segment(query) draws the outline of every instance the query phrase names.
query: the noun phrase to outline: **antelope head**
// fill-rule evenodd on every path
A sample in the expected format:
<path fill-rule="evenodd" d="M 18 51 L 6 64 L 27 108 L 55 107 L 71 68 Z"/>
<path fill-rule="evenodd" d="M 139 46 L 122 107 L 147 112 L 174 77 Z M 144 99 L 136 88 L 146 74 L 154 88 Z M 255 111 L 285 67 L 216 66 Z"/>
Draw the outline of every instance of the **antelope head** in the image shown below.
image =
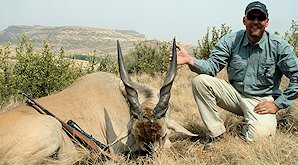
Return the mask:
<path fill-rule="evenodd" d="M 172 53 L 173 57 L 167 74 L 164 82 L 159 92 L 154 93 L 150 88 L 143 88 L 142 91 L 146 93 L 146 98 L 142 99 L 138 96 L 137 83 L 133 82 L 130 77 L 125 67 L 119 41 L 117 41 L 118 58 L 119 70 L 121 79 L 124 85 L 126 94 L 126 98 L 129 104 L 131 117 L 131 129 L 126 133 L 132 133 L 134 137 L 136 142 L 140 147 L 143 151 L 147 151 L 151 152 L 163 147 L 167 136 L 168 125 L 168 121 L 166 117 L 166 114 L 169 107 L 169 103 L 172 85 L 176 74 L 177 62 L 176 45 L 175 38 L 173 42 Z"/>

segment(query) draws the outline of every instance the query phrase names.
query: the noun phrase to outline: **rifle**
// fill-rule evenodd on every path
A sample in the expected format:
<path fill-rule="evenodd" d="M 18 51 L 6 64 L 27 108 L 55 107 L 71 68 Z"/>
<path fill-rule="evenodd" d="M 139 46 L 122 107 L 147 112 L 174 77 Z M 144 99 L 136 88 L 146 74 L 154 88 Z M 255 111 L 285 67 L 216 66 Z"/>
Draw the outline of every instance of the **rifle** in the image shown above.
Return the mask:
<path fill-rule="evenodd" d="M 103 154 L 101 150 L 106 151 L 108 150 L 108 146 L 98 141 L 81 129 L 74 121 L 70 120 L 66 123 L 62 120 L 46 109 L 28 96 L 27 94 L 23 93 L 21 94 L 26 97 L 28 99 L 26 102 L 28 105 L 32 107 L 39 112 L 43 114 L 44 113 L 53 117 L 58 120 L 61 124 L 63 128 L 63 129 L 70 137 L 75 139 L 79 141 L 82 145 L 90 150 L 95 152 L 97 153 L 101 153 L 101 158 L 103 158 L 106 160 L 110 160 L 111 158 Z"/>
<path fill-rule="evenodd" d="M 79 125 L 72 120 L 69 120 L 67 123 L 68 125 L 74 128 L 78 131 L 84 135 L 89 139 L 95 142 L 97 146 L 103 150 L 104 151 L 108 151 L 109 147 L 104 144 L 100 142 L 87 133 L 79 127 Z"/>

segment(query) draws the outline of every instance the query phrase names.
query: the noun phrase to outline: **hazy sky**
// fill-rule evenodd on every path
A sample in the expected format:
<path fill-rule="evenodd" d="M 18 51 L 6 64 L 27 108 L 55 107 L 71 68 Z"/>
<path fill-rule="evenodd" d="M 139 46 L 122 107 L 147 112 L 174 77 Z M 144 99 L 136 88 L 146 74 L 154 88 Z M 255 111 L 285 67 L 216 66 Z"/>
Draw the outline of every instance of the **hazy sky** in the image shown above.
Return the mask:
<path fill-rule="evenodd" d="M 219 27 L 224 23 L 232 27 L 233 32 L 243 28 L 242 19 L 245 8 L 251 0 L 0 0 L 0 32 L 10 25 L 33 25 L 56 26 L 74 25 L 79 26 L 89 26 L 94 27 L 124 30 L 134 30 L 145 35 L 147 39 L 170 40 L 175 36 L 178 41 L 190 44 L 195 44 L 206 32 L 207 27 L 215 26 Z M 270 22 L 268 30 L 274 32 L 276 31 L 282 34 L 289 29 L 292 20 L 298 21 L 298 0 L 260 0 L 265 3 L 269 11 L 269 16 Z"/>

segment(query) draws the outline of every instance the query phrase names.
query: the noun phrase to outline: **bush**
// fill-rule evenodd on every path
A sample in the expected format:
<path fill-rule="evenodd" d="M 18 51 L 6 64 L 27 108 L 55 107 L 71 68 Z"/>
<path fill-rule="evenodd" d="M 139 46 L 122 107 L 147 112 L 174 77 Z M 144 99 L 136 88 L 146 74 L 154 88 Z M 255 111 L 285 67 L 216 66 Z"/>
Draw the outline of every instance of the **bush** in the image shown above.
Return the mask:
<path fill-rule="evenodd" d="M 156 74 L 157 73 L 163 73 L 167 71 L 168 69 L 168 56 L 171 51 L 171 48 L 170 43 L 166 42 L 160 43 L 155 44 L 157 45 L 150 45 L 145 42 L 141 42 L 137 44 L 133 50 L 129 52 L 129 53 L 125 58 L 127 69 L 129 73 L 138 73 L 136 74 L 146 73 L 152 75 Z"/>
<path fill-rule="evenodd" d="M 46 41 L 44 41 L 43 46 L 43 50 L 40 52 L 34 52 L 32 45 L 23 34 L 19 43 L 16 48 L 17 58 L 17 62 L 14 67 L 14 74 L 16 77 L 16 81 L 18 92 L 22 92 L 31 94 L 35 97 L 40 97 L 45 96 L 63 89 L 71 83 L 77 78 L 83 74 L 83 70 L 75 66 L 74 62 L 69 60 L 64 60 L 63 55 L 64 51 L 61 51 L 59 56 L 55 55 Z"/>
<path fill-rule="evenodd" d="M 97 71 L 107 72 L 112 73 L 119 73 L 118 68 L 118 64 L 116 59 L 113 59 L 111 55 L 106 55 L 104 56 L 99 59 Z"/>
<path fill-rule="evenodd" d="M 94 50 L 90 53 L 92 54 L 89 54 L 87 60 L 88 60 L 88 64 L 86 70 L 87 74 L 95 72 L 95 68 L 96 66 L 99 62 L 99 57 L 96 57 L 96 52 L 98 51 Z"/>
<path fill-rule="evenodd" d="M 0 107 L 1 107 L 7 102 L 11 100 L 12 96 L 12 94 L 16 93 L 15 86 L 15 76 L 13 75 L 13 71 L 12 62 L 9 57 L 10 53 L 10 46 L 9 44 L 0 49 Z"/>
<path fill-rule="evenodd" d="M 298 55 L 298 22 L 293 20 L 292 21 L 291 26 L 289 30 L 289 31 L 286 32 L 284 38 L 293 46 L 295 51 L 296 51 L 296 55 Z"/>
<path fill-rule="evenodd" d="M 216 28 L 214 25 L 211 30 L 211 35 L 209 34 L 210 32 L 209 26 L 207 29 L 207 33 L 204 36 L 202 40 L 198 40 L 198 47 L 193 50 L 194 55 L 196 58 L 203 59 L 208 59 L 210 55 L 212 50 L 217 42 L 218 42 L 220 38 L 229 33 L 231 33 L 231 27 L 224 24 L 222 24 L 221 27 L 221 29 L 216 29 Z"/>

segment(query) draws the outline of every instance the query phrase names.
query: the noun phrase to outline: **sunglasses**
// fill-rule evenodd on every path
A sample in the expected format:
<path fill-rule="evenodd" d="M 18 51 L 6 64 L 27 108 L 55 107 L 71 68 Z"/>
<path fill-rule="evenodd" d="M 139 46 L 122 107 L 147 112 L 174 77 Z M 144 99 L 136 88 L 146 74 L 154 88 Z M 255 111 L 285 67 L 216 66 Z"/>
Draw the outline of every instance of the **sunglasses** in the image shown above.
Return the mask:
<path fill-rule="evenodd" d="M 257 18 L 259 21 L 264 21 L 268 18 L 266 16 L 262 14 L 260 15 L 258 15 L 248 14 L 247 17 L 248 20 L 253 21 Z"/>

